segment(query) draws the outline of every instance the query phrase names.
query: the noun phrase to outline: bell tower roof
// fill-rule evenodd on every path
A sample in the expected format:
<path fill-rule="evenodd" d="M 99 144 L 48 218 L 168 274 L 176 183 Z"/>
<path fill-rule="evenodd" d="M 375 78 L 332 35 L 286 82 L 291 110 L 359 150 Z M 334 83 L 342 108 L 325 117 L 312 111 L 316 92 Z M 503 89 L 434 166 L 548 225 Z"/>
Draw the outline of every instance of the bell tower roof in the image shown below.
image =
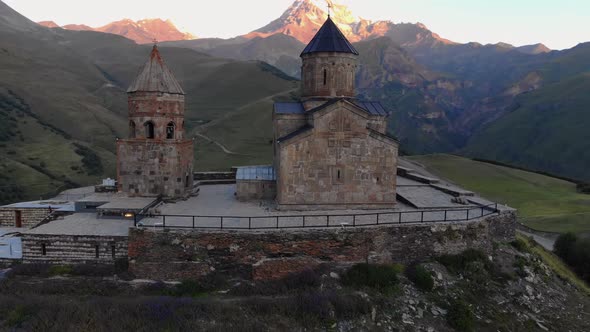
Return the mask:
<path fill-rule="evenodd" d="M 139 75 L 135 79 L 128 89 L 126 93 L 141 92 L 155 92 L 184 95 L 185 93 L 180 85 L 170 70 L 165 64 L 156 45 L 154 45 L 149 58 Z"/>
<path fill-rule="evenodd" d="M 359 55 L 359 53 L 346 38 L 329 16 L 326 21 L 314 37 L 306 47 L 301 54 L 302 55 L 321 52 L 328 52 L 347 53 Z"/>

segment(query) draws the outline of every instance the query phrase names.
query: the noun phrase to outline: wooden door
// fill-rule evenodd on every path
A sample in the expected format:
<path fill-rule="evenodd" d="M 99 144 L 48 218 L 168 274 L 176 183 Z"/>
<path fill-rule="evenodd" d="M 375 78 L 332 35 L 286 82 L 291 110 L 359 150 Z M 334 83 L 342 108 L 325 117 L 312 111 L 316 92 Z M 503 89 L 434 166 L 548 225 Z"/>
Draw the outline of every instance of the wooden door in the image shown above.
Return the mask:
<path fill-rule="evenodd" d="M 22 228 L 22 215 L 21 211 L 15 211 L 15 227 L 20 228 Z"/>

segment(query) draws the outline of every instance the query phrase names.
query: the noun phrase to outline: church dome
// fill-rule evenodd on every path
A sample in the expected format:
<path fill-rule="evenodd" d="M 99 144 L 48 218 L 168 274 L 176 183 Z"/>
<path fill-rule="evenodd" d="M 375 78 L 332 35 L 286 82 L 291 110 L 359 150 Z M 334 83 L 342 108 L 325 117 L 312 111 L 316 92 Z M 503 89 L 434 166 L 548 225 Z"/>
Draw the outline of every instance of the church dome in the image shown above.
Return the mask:
<path fill-rule="evenodd" d="M 326 21 L 314 37 L 306 47 L 301 54 L 301 56 L 308 54 L 322 52 L 351 53 L 349 54 L 359 55 L 358 51 L 351 44 L 332 20 L 329 16 Z"/>
<path fill-rule="evenodd" d="M 154 45 L 149 59 L 140 73 L 133 82 L 127 91 L 128 93 L 139 92 L 154 92 L 185 95 L 185 93 L 180 85 L 170 70 L 165 64 L 156 45 Z"/>

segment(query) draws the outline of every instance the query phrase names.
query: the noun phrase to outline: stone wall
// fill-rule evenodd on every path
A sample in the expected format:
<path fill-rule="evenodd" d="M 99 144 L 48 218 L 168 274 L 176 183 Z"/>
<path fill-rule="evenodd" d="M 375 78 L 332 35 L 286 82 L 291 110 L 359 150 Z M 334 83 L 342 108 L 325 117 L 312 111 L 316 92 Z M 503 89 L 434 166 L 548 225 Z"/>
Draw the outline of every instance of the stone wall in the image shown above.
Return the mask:
<path fill-rule="evenodd" d="M 16 214 L 19 210 L 21 214 L 22 228 L 30 228 L 35 226 L 48 216 L 50 212 L 48 208 L 8 208 L 0 208 L 0 227 L 16 227 Z"/>
<path fill-rule="evenodd" d="M 355 76 L 357 65 L 357 56 L 353 54 L 337 53 L 322 52 L 303 55 L 302 60 L 302 95 L 304 98 L 309 97 L 337 97 L 346 96 L 351 97 L 355 96 Z"/>
<path fill-rule="evenodd" d="M 396 204 L 396 191 L 398 144 L 395 140 L 367 127 L 371 125 L 384 131 L 386 129 L 378 123 L 385 122 L 385 118 L 372 116 L 345 101 L 339 101 L 313 114 L 313 129 L 283 142 L 277 142 L 275 164 L 277 171 L 277 198 L 278 208 L 282 210 L 352 209 L 368 209 L 391 208 Z"/>
<path fill-rule="evenodd" d="M 108 264 L 113 263 L 117 259 L 127 257 L 128 251 L 127 237 L 117 236 L 88 236 L 54 235 L 22 234 L 22 241 L 23 263 L 77 264 L 95 263 Z M 97 245 L 98 247 L 98 258 L 97 255 Z"/>
<path fill-rule="evenodd" d="M 257 200 L 273 200 L 276 196 L 276 181 L 252 180 L 236 180 L 236 187 L 237 199 L 242 201 Z"/>
<path fill-rule="evenodd" d="M 130 269 L 139 278 L 167 280 L 177 280 L 202 277 L 214 271 L 221 272 L 228 276 L 265 280 L 278 278 L 321 265 L 327 265 L 336 268 L 367 261 L 373 263 L 409 263 L 434 257 L 443 254 L 460 253 L 468 247 L 490 252 L 494 241 L 503 242 L 514 240 L 516 213 L 505 212 L 484 219 L 460 223 L 421 224 L 342 229 L 316 229 L 260 232 L 212 231 L 195 231 L 131 229 L 129 240 Z"/>
<path fill-rule="evenodd" d="M 117 161 L 118 185 L 120 190 L 131 195 L 146 196 L 181 197 L 191 193 L 193 185 L 193 140 L 175 141 L 167 141 L 132 139 L 117 141 Z"/>

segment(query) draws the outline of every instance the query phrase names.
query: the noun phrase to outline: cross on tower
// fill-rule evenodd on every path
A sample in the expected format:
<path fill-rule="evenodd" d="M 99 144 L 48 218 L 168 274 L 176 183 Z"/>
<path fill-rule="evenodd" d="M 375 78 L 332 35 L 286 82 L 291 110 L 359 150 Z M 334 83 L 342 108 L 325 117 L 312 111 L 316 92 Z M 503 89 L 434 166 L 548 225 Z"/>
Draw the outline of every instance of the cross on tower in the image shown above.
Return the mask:
<path fill-rule="evenodd" d="M 331 10 L 333 6 L 331 2 L 332 1 L 327 0 L 326 2 L 327 2 L 328 12 L 328 16 L 329 18 L 331 14 Z"/>
<path fill-rule="evenodd" d="M 158 41 L 155 37 L 153 40 L 154 46 L 157 46 L 158 45 Z"/>

